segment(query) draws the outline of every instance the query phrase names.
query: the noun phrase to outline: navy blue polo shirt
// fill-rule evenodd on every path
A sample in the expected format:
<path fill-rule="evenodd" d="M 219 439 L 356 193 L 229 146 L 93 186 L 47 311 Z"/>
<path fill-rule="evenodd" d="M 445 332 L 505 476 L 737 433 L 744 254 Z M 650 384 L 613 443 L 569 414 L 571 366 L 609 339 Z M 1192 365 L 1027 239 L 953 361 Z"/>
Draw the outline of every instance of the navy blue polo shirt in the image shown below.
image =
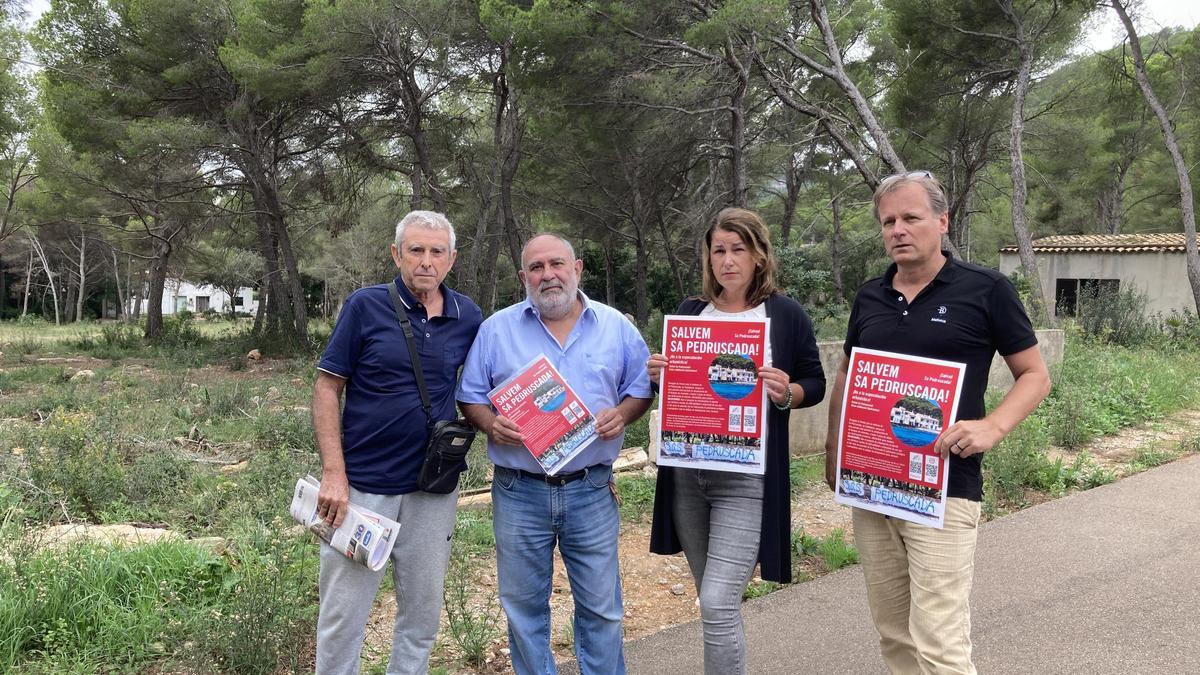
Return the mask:
<path fill-rule="evenodd" d="M 1036 345 L 1037 339 L 1029 319 L 1012 283 L 998 271 L 953 259 L 946 251 L 946 263 L 934 279 L 909 303 L 892 285 L 897 269 L 894 262 L 883 276 L 869 280 L 859 289 L 851 311 L 844 350 L 848 356 L 853 346 L 966 363 L 957 420 L 979 419 L 985 416 L 985 394 L 990 366 L 995 353 L 1008 356 Z M 965 458 L 950 454 L 948 496 L 982 501 L 981 453 Z"/>
<path fill-rule="evenodd" d="M 357 290 L 348 297 L 317 368 L 346 379 L 345 404 L 342 416 L 342 439 L 348 482 L 357 490 L 377 494 L 404 494 L 417 491 L 417 479 L 428 435 L 427 426 L 408 348 L 386 283 Z M 435 421 L 455 418 L 455 394 L 458 372 L 482 322 L 481 310 L 472 300 L 442 284 L 443 314 L 431 319 L 399 277 L 395 281 L 411 322 Z"/>

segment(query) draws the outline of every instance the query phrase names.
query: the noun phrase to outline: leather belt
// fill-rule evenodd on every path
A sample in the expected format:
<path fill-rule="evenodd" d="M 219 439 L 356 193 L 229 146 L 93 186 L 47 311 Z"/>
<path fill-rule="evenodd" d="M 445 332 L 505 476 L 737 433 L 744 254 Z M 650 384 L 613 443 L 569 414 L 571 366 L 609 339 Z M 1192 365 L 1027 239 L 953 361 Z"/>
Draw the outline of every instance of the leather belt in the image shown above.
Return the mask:
<path fill-rule="evenodd" d="M 592 467 L 589 467 L 584 469 L 568 473 L 561 473 L 554 475 L 550 475 L 542 473 L 536 473 L 518 469 L 514 469 L 519 478 L 525 478 L 539 481 L 550 485 L 560 487 L 566 484 L 579 479 L 584 478 Z"/>

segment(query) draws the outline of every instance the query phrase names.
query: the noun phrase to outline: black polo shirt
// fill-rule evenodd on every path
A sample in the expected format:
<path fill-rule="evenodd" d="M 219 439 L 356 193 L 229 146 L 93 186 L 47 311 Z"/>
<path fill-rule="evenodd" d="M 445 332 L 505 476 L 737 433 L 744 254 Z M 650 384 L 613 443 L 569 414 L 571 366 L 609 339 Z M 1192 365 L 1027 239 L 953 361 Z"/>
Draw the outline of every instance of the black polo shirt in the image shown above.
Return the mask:
<path fill-rule="evenodd" d="M 910 303 L 891 285 L 898 268 L 894 262 L 884 275 L 870 280 L 860 287 L 851 311 L 844 350 L 848 356 L 854 346 L 965 363 L 966 367 L 957 420 L 981 419 L 985 414 L 984 398 L 991 362 L 996 351 L 1007 357 L 1037 344 L 1036 335 L 1014 287 L 1006 277 L 995 270 L 955 260 L 945 251 L 946 263 L 932 281 Z M 964 459 L 950 454 L 948 496 L 982 501 L 981 452 Z"/>
<path fill-rule="evenodd" d="M 357 289 L 346 300 L 318 368 L 346 379 L 344 409 L 342 415 L 342 438 L 347 477 L 350 485 L 363 492 L 394 495 L 414 492 L 428 436 L 427 424 L 407 344 L 386 284 Z M 415 333 L 414 340 L 419 355 L 435 421 L 455 418 L 455 397 L 458 374 L 482 321 L 481 311 L 472 300 L 442 284 L 443 313 L 431 318 L 398 276 L 395 281 Z"/>

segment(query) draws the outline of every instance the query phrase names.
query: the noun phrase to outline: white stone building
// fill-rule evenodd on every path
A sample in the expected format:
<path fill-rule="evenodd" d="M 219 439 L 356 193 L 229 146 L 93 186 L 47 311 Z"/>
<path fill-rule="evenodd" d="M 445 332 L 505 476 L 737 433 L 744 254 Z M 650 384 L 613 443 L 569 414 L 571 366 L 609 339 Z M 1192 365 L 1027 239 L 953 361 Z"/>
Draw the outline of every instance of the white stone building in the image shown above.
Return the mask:
<path fill-rule="evenodd" d="M 185 280 L 168 278 L 165 283 L 162 300 L 162 315 L 169 315 L 186 310 L 198 314 L 209 310 L 228 315 L 230 303 L 238 314 L 253 314 L 257 311 L 258 297 L 253 289 L 245 287 L 239 288 L 232 298 L 223 290 L 209 285 L 195 285 Z M 139 300 L 141 314 L 146 314 L 148 301 L 143 295 Z"/>
<path fill-rule="evenodd" d="M 1121 234 L 1057 235 L 1034 240 L 1033 244 L 1044 294 L 1054 299 L 1056 316 L 1075 314 L 1080 294 L 1098 290 L 1115 291 L 1132 287 L 1146 295 L 1146 309 L 1148 313 L 1169 313 L 1173 310 L 1196 311 L 1186 273 L 1185 252 L 1185 237 L 1183 233 L 1159 234 Z M 1016 245 L 1000 248 L 1000 271 L 1007 275 L 1021 267 Z"/>

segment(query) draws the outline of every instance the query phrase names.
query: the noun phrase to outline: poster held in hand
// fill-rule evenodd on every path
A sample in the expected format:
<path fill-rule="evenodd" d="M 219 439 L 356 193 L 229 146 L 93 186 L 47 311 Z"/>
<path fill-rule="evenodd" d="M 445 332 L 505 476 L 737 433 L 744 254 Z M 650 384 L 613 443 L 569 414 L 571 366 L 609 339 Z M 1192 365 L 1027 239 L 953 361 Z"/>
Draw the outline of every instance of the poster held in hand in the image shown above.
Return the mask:
<path fill-rule="evenodd" d="M 758 474 L 764 474 L 766 459 L 765 447 L 767 391 L 757 372 L 765 365 L 766 342 L 769 334 L 769 319 L 744 319 L 671 315 L 664 317 L 663 350 L 668 362 L 660 377 L 659 417 L 660 421 L 658 465 Z"/>
<path fill-rule="evenodd" d="M 851 352 L 840 418 L 835 502 L 942 529 L 944 525 L 949 459 L 934 450 L 934 443 L 956 418 L 966 364 L 855 347 Z"/>
<path fill-rule="evenodd" d="M 548 475 L 554 475 L 597 438 L 595 417 L 588 408 L 544 354 L 540 354 L 517 373 L 493 389 L 488 396 L 498 414 L 513 422 L 519 429 L 524 439 L 525 446 Z"/>

